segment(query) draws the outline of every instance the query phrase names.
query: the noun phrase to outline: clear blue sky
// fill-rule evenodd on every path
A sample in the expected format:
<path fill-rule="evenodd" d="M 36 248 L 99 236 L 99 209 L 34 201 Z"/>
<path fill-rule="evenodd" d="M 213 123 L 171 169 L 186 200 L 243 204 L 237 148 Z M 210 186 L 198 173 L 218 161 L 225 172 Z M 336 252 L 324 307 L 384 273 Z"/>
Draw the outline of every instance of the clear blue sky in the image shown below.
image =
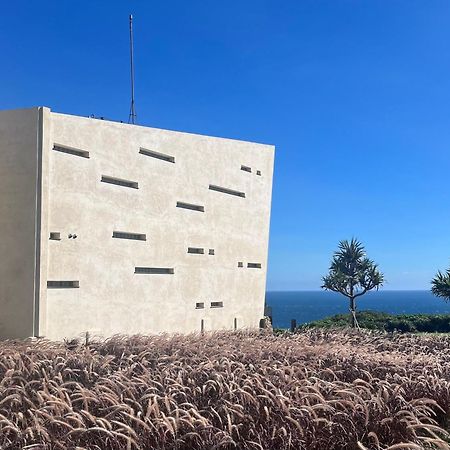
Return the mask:
<path fill-rule="evenodd" d="M 137 114 L 139 123 L 152 126 L 275 144 L 277 148 L 273 195 L 268 284 L 270 290 L 318 289 L 338 240 L 355 236 L 365 243 L 370 257 L 378 261 L 386 276 L 388 289 L 427 289 L 434 272 L 450 265 L 450 4 L 447 0 L 325 1 L 276 0 L 84 1 L 16 0 L 2 3 L 0 19 L 0 109 L 46 105 L 59 112 L 127 120 L 129 107 L 128 13 L 135 14 Z"/>

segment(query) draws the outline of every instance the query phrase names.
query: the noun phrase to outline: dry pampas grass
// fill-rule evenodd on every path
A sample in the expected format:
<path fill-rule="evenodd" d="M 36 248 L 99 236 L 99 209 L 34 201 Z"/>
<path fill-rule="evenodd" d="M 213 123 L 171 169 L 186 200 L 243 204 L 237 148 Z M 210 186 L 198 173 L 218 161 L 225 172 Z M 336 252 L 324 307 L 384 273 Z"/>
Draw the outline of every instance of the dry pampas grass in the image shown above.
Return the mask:
<path fill-rule="evenodd" d="M 0 344 L 0 449 L 265 449 L 371 449 L 448 449 L 448 435 L 445 430 L 450 410 L 450 338 L 330 331 L 312 330 L 294 335 L 277 336 L 247 332 L 221 332 L 208 335 L 115 337 L 90 344 L 56 343 L 41 340 L 33 342 L 5 342 Z"/>

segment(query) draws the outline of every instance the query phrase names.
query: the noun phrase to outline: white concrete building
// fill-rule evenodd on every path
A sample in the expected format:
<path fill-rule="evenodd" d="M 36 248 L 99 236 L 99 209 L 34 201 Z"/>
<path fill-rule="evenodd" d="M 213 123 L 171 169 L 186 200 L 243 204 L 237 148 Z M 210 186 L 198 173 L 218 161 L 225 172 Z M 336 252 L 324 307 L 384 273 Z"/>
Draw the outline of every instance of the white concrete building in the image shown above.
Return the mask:
<path fill-rule="evenodd" d="M 43 336 L 53 339 L 77 336 L 83 333 L 106 336 L 118 333 L 188 332 L 257 327 L 264 313 L 264 305 L 274 150 L 273 146 L 171 131 L 55 113 L 46 107 L 0 112 L 0 338 Z"/>

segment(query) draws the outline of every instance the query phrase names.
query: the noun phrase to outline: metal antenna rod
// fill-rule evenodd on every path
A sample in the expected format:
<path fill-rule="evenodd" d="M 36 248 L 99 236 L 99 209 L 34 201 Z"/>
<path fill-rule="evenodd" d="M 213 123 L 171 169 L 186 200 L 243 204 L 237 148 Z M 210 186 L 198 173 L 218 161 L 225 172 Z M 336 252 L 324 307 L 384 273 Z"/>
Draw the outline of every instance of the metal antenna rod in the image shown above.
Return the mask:
<path fill-rule="evenodd" d="M 128 123 L 135 124 L 136 116 L 135 106 L 134 91 L 134 63 L 133 40 L 133 17 L 130 13 L 129 20 L 130 44 L 130 53 L 131 87 L 131 103 Z"/>

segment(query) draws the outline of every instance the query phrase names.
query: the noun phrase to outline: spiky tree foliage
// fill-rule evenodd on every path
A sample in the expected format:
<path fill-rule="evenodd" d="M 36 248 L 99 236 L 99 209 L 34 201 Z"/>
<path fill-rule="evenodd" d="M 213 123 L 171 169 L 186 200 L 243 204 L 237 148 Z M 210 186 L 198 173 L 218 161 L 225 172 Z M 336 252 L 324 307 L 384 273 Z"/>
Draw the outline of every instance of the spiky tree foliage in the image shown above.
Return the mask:
<path fill-rule="evenodd" d="M 448 270 L 444 273 L 438 270 L 438 272 L 431 282 L 432 286 L 431 290 L 434 295 L 442 298 L 446 301 L 450 301 L 450 269 L 446 269 Z"/>
<path fill-rule="evenodd" d="M 384 276 L 378 269 L 378 265 L 367 257 L 364 246 L 356 239 L 352 237 L 351 241 L 343 240 L 339 242 L 338 249 L 333 256 L 328 275 L 323 278 L 322 289 L 333 291 L 341 294 L 348 298 L 351 315 L 351 321 L 352 327 L 356 327 L 357 323 L 356 318 L 356 298 L 361 296 L 369 291 L 374 289 L 378 290 L 383 284 L 384 280 Z"/>

